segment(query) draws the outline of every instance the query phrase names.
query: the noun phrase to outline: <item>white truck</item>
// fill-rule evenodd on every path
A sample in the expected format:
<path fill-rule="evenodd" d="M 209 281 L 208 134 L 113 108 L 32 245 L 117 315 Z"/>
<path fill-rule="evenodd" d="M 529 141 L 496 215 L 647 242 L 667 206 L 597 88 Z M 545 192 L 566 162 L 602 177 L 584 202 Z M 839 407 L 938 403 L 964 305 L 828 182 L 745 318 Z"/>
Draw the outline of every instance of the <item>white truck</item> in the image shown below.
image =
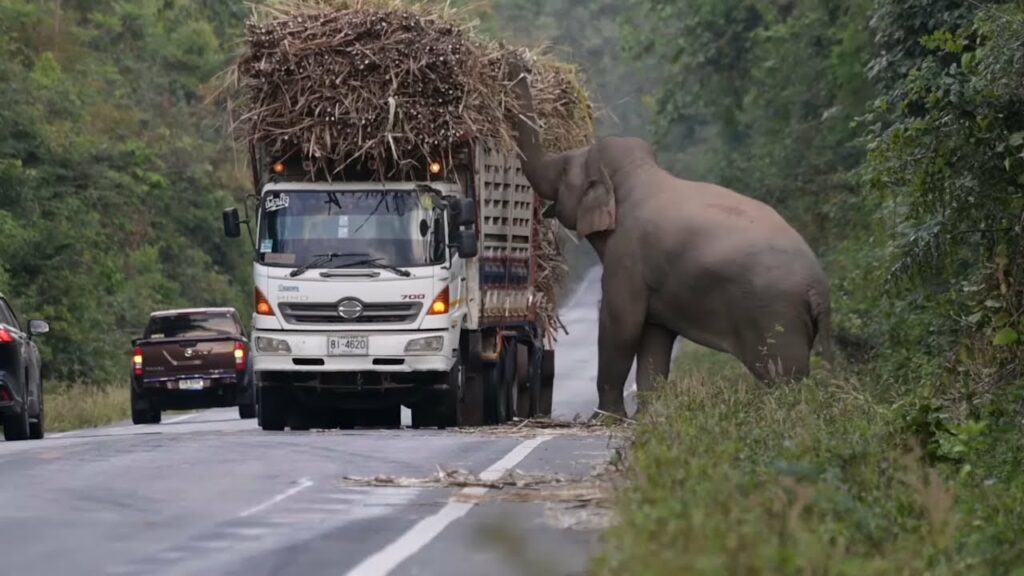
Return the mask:
<path fill-rule="evenodd" d="M 265 430 L 399 425 L 402 404 L 411 409 L 413 427 L 469 426 L 500 423 L 514 418 L 550 414 L 555 352 L 545 347 L 547 328 L 537 314 L 536 257 L 542 215 L 536 196 L 523 175 L 516 156 L 495 151 L 484 141 L 473 141 L 449 160 L 450 167 L 434 162 L 400 182 L 375 179 L 361 166 L 349 166 L 328 181 L 301 159 L 275 158 L 255 146 L 251 152 L 255 189 L 255 221 L 230 207 L 222 216 L 226 236 L 238 238 L 245 223 L 253 248 L 254 308 L 251 336 L 258 423 Z"/>

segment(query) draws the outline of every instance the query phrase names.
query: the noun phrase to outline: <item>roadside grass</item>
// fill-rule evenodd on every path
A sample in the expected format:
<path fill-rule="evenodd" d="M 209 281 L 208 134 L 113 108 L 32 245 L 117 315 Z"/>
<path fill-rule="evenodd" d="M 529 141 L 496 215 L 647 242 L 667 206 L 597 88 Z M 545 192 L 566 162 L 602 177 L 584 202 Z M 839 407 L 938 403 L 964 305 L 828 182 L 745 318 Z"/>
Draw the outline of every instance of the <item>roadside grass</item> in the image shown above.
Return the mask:
<path fill-rule="evenodd" d="M 819 374 L 803 384 L 769 389 L 757 384 L 734 359 L 687 343 L 671 378 L 660 386 L 649 411 L 638 423 L 633 444 L 625 458 L 626 481 L 617 495 L 618 523 L 607 532 L 607 548 L 594 564 L 594 573 L 651 575 L 712 574 L 1024 574 L 1024 482 L 1021 478 L 1019 437 L 1001 436 L 1008 444 L 978 451 L 972 465 L 954 467 L 925 458 L 894 399 L 853 374 Z"/>
<path fill-rule="evenodd" d="M 122 421 L 130 418 L 130 398 L 128 385 L 104 385 L 66 384 L 47 388 L 44 393 L 47 432 L 58 432 L 76 429 L 97 427 Z"/>

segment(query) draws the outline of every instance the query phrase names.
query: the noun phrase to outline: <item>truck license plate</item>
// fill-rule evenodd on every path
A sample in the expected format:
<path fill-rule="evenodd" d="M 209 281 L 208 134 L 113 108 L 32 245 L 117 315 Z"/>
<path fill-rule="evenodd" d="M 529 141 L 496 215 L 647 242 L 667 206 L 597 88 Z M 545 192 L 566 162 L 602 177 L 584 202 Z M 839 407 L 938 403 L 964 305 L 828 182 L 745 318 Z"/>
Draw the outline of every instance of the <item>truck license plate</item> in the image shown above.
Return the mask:
<path fill-rule="evenodd" d="M 200 390 L 204 388 L 204 381 L 201 379 L 186 379 L 178 382 L 178 388 L 184 390 Z"/>
<path fill-rule="evenodd" d="M 328 336 L 328 355 L 368 355 L 368 337 L 364 336 Z"/>

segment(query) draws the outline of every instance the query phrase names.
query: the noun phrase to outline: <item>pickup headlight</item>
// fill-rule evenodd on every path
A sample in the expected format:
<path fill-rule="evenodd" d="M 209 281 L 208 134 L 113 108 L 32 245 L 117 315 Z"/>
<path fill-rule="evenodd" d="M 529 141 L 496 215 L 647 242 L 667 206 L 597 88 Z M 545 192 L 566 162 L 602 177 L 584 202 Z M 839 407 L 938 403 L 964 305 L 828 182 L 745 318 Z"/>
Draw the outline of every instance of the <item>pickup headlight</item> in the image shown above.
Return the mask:
<path fill-rule="evenodd" d="M 286 340 L 262 336 L 258 336 L 256 339 L 256 350 L 263 353 L 277 353 L 288 354 L 292 352 L 289 344 Z"/>
<path fill-rule="evenodd" d="M 444 336 L 438 335 L 411 340 L 405 345 L 405 353 L 439 353 L 443 350 L 444 344 Z"/>

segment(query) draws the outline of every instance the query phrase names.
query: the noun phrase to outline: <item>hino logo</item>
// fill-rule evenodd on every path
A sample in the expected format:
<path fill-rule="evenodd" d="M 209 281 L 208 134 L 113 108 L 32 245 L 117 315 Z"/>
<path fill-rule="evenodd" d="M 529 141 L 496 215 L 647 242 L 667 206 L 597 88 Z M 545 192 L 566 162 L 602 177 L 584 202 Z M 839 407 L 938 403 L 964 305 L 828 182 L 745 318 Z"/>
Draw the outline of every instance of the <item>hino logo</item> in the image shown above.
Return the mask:
<path fill-rule="evenodd" d="M 338 312 L 340 316 L 346 319 L 355 319 L 361 316 L 364 308 L 362 304 L 355 300 L 344 300 L 338 304 Z"/>

